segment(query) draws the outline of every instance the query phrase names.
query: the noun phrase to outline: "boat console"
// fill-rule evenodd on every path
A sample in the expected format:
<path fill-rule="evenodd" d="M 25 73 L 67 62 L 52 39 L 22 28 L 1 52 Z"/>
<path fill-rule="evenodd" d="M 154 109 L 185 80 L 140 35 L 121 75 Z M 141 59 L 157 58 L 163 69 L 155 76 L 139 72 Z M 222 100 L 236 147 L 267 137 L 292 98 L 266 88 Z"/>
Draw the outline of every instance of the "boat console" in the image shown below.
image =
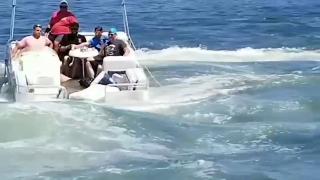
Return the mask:
<path fill-rule="evenodd" d="M 15 79 L 17 88 L 16 91 L 16 98 L 22 97 L 25 99 L 31 99 L 35 100 L 36 95 L 44 95 L 54 97 L 56 97 L 59 93 L 61 91 L 66 94 L 67 93 L 64 87 L 61 86 L 60 79 L 60 68 L 61 62 L 58 56 L 54 50 L 48 47 L 41 47 L 39 48 L 25 48 L 19 51 L 17 55 L 12 59 L 12 68 L 15 74 Z"/>

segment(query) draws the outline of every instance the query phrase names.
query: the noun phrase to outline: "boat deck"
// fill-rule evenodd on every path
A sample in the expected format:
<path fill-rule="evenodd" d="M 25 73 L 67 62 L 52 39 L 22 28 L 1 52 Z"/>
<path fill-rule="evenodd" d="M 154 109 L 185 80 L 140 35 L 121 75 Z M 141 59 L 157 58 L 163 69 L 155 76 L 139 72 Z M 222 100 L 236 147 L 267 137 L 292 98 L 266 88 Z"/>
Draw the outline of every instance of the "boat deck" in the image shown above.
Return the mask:
<path fill-rule="evenodd" d="M 70 94 L 76 92 L 78 92 L 86 88 L 82 87 L 79 83 L 79 80 L 69 79 L 71 80 L 68 80 L 64 82 L 63 81 L 61 85 L 66 88 L 66 89 L 69 95 Z"/>

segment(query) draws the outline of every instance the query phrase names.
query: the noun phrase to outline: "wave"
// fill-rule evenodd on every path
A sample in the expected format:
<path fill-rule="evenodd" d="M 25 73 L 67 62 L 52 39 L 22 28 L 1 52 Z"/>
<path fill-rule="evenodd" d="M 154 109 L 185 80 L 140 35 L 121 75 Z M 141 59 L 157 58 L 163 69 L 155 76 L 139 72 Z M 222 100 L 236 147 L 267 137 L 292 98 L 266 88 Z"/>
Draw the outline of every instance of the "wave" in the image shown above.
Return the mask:
<path fill-rule="evenodd" d="M 166 109 L 173 106 L 181 106 L 200 103 L 214 96 L 224 96 L 244 91 L 255 86 L 253 85 L 248 85 L 246 82 L 264 83 L 272 81 L 278 81 L 283 82 L 294 79 L 294 76 L 266 75 L 262 75 L 252 74 L 248 69 L 240 73 L 242 74 L 229 72 L 223 75 L 219 74 L 214 75 L 210 72 L 203 74 L 190 73 L 190 74 L 182 77 L 172 74 L 172 77 L 163 78 L 161 74 L 159 77 L 166 84 L 162 87 L 150 89 L 150 102 L 146 103 L 139 103 L 135 102 L 131 103 L 125 102 L 117 102 L 120 108 L 130 109 L 133 110 L 150 111 L 162 109 Z M 158 64 L 162 61 L 167 62 L 190 61 L 222 62 L 248 62 L 271 61 L 305 61 L 309 60 L 314 61 L 320 58 L 320 51 L 314 50 L 308 50 L 301 48 L 269 48 L 261 49 L 245 48 L 232 51 L 233 50 L 211 50 L 200 48 L 189 48 L 171 47 L 166 49 L 158 50 L 141 49 L 137 50 L 138 57 L 142 62 L 147 64 L 150 63 L 154 66 Z M 232 70 L 234 67 L 225 66 L 224 69 L 228 68 Z M 0 101 L 6 101 L 1 97 L 0 95 Z"/>
<path fill-rule="evenodd" d="M 243 62 L 278 61 L 316 61 L 320 60 L 320 50 L 308 50 L 304 48 L 269 48 L 255 49 L 250 47 L 234 50 L 210 50 L 201 48 L 197 48 L 179 47 L 175 46 L 166 49 L 158 50 L 140 49 L 137 51 L 137 55 L 141 61 L 151 60 L 156 61 L 198 61 L 221 62 Z"/>

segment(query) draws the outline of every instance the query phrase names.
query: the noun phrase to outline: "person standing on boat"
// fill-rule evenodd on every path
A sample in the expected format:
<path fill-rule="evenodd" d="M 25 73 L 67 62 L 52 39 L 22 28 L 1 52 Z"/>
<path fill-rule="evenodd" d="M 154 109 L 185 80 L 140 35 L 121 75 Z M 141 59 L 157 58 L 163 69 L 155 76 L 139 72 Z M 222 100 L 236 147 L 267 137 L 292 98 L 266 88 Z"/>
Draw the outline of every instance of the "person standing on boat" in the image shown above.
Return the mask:
<path fill-rule="evenodd" d="M 62 0 L 60 3 L 60 9 L 52 14 L 51 19 L 45 31 L 45 34 L 53 43 L 56 39 L 56 41 L 60 42 L 64 34 L 70 34 L 70 25 L 73 23 L 78 23 L 78 21 L 75 16 L 74 14 L 69 11 L 68 10 L 68 3 L 66 0 Z M 58 45 L 59 44 L 54 44 L 54 46 Z"/>
<path fill-rule="evenodd" d="M 16 43 L 16 45 L 11 54 L 11 57 L 14 57 L 18 51 L 19 50 L 28 47 L 36 47 L 34 48 L 41 47 L 39 48 L 43 47 L 48 46 L 51 48 L 53 47 L 53 43 L 46 37 L 45 36 L 41 36 L 42 30 L 42 29 L 41 25 L 34 25 L 33 28 L 33 35 L 28 36 L 22 39 L 20 42 Z"/>
<path fill-rule="evenodd" d="M 73 23 L 70 25 L 70 29 L 71 33 L 63 36 L 60 42 L 55 41 L 55 44 L 59 44 L 59 46 L 55 47 L 55 49 L 58 53 L 59 56 L 64 62 L 62 66 L 63 70 L 62 73 L 67 76 L 73 79 L 78 79 L 82 77 L 82 70 L 81 61 L 79 60 L 71 61 L 71 60 L 68 56 L 70 50 L 75 48 L 74 47 L 77 45 L 87 42 L 86 38 L 84 35 L 78 34 L 79 28 L 79 24 L 77 23 Z M 65 61 L 65 57 L 67 57 L 66 59 Z M 71 65 L 67 64 L 71 63 Z M 75 62 L 73 63 L 70 62 Z"/>

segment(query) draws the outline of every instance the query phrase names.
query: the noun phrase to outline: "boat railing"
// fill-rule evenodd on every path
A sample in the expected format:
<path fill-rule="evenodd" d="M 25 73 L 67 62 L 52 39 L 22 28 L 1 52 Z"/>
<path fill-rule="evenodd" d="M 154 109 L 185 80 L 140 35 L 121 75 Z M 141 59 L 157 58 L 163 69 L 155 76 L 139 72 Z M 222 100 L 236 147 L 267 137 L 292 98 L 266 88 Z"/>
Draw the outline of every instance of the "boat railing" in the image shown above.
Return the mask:
<path fill-rule="evenodd" d="M 127 86 L 134 87 L 143 87 L 147 89 L 148 89 L 148 84 L 146 83 L 120 83 L 118 84 L 109 84 L 105 87 L 109 86 L 116 87 L 123 87 Z"/>
<path fill-rule="evenodd" d="M 68 98 L 68 93 L 65 87 L 61 86 L 42 85 L 17 85 L 17 93 L 24 94 L 41 95 L 56 95 L 57 100 L 60 96 L 62 92 L 63 93 L 63 97 L 64 99 Z M 35 91 L 31 92 L 30 91 L 30 90 L 39 89 L 50 89 L 52 88 L 57 88 L 59 92 L 57 94 L 51 93 L 36 93 Z M 20 88 L 26 88 L 27 90 L 27 92 L 20 91 Z"/>

